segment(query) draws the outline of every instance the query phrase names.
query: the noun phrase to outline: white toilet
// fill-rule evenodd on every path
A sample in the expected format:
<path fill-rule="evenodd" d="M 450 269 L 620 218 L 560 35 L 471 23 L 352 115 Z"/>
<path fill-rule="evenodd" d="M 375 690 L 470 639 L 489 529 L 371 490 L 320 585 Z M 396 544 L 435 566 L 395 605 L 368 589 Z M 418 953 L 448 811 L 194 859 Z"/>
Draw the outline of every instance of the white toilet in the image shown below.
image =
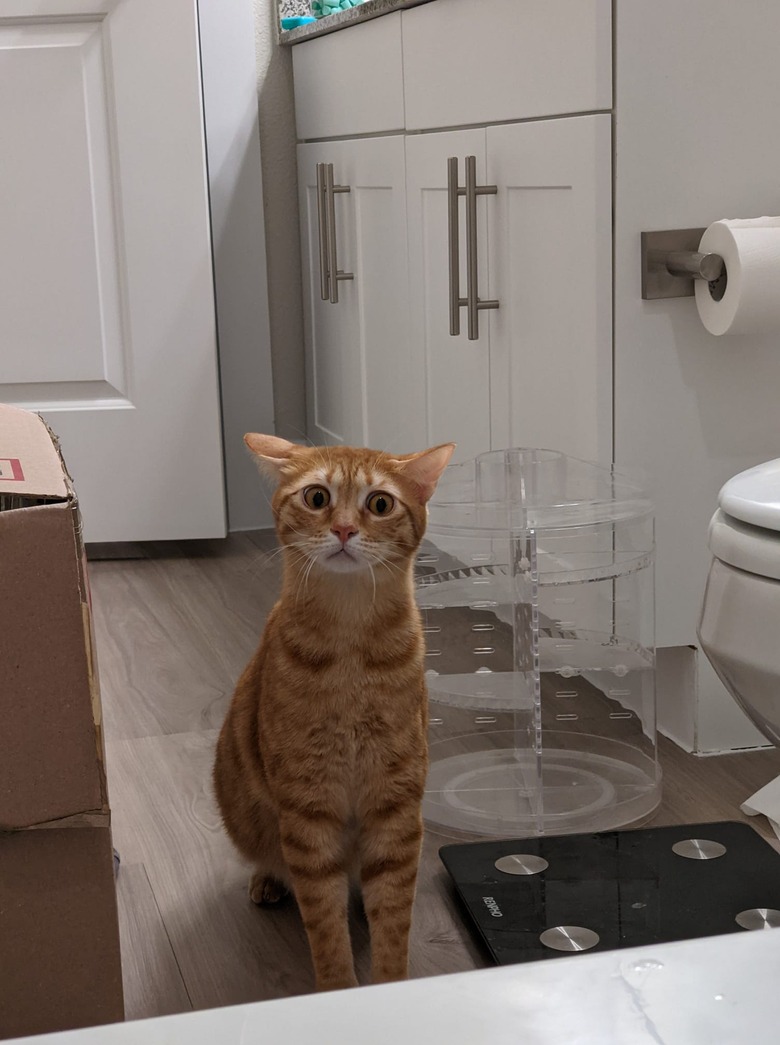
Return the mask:
<path fill-rule="evenodd" d="M 719 494 L 719 508 L 712 518 L 709 531 L 709 546 L 713 556 L 705 593 L 699 631 L 701 645 L 720 678 L 755 725 L 776 745 L 780 745 L 780 458 L 739 473 L 726 483 Z"/>

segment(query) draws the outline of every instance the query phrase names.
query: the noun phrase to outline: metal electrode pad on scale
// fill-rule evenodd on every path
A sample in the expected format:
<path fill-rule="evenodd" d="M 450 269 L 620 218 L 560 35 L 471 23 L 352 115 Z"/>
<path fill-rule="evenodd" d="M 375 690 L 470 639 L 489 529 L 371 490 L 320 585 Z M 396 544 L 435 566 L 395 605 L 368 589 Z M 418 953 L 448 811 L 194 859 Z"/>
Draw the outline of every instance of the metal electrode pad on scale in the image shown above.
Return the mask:
<path fill-rule="evenodd" d="M 607 950 L 780 926 L 780 855 L 747 824 L 728 822 L 448 845 L 440 848 L 440 856 L 455 885 L 470 922 L 498 965 L 596 950 Z"/>

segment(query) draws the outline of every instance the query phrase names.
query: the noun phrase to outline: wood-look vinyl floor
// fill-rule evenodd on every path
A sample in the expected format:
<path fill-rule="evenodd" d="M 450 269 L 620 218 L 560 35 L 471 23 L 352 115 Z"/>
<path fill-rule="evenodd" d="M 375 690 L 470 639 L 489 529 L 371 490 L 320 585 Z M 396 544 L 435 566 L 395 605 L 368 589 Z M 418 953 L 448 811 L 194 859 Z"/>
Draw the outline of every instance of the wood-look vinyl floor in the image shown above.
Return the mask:
<path fill-rule="evenodd" d="M 236 679 L 255 646 L 279 586 L 279 565 L 272 534 L 235 534 L 225 541 L 160 544 L 126 549 L 126 560 L 101 559 L 102 548 L 91 548 L 90 573 L 107 744 L 107 759 L 115 844 L 122 856 L 118 887 L 127 1017 L 133 1019 L 307 992 L 312 989 L 311 967 L 304 932 L 293 902 L 274 909 L 256 909 L 246 895 L 248 872 L 222 833 L 209 781 L 213 746 Z M 653 823 L 663 824 L 743 818 L 738 807 L 747 796 L 780 772 L 780 751 L 769 750 L 703 759 L 692 757 L 661 738 L 665 798 Z M 411 974 L 416 977 L 466 970 L 487 964 L 461 918 L 438 857 L 438 847 L 449 839 L 428 829 L 422 859 L 411 951 Z M 366 925 L 356 908 L 352 918 L 358 973 L 366 981 L 369 955 Z M 767 821 L 757 817 L 754 826 L 772 840 Z"/>

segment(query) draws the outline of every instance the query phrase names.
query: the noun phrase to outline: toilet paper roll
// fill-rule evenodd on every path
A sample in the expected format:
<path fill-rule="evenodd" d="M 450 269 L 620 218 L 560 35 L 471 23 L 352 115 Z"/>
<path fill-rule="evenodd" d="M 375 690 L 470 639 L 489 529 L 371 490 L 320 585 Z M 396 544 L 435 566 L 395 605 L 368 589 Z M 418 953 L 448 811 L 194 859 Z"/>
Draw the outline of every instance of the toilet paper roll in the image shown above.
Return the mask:
<path fill-rule="evenodd" d="M 714 335 L 745 335 L 780 331 L 780 217 L 763 217 L 752 219 L 725 219 L 717 221 L 707 228 L 700 242 L 699 250 L 703 253 L 717 253 L 723 257 L 726 269 L 726 285 L 721 300 L 716 300 L 716 292 L 707 281 L 696 280 L 695 291 L 697 307 L 703 326 Z"/>

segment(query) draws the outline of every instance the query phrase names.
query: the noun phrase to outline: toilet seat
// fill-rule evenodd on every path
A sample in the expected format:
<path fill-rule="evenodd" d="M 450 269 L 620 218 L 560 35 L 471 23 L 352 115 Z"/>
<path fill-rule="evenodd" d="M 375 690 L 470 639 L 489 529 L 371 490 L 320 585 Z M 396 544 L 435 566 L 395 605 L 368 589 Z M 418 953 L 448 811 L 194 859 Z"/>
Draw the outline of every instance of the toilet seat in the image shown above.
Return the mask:
<path fill-rule="evenodd" d="M 744 471 L 738 474 L 725 483 L 720 492 L 718 502 L 723 512 L 730 517 L 753 526 L 774 531 L 780 531 L 780 459 L 775 459 Z"/>
<path fill-rule="evenodd" d="M 709 547 L 715 557 L 732 566 L 762 577 L 780 580 L 780 458 L 746 470 L 730 479 L 722 488 L 718 498 L 720 507 L 711 520 L 709 532 Z"/>

